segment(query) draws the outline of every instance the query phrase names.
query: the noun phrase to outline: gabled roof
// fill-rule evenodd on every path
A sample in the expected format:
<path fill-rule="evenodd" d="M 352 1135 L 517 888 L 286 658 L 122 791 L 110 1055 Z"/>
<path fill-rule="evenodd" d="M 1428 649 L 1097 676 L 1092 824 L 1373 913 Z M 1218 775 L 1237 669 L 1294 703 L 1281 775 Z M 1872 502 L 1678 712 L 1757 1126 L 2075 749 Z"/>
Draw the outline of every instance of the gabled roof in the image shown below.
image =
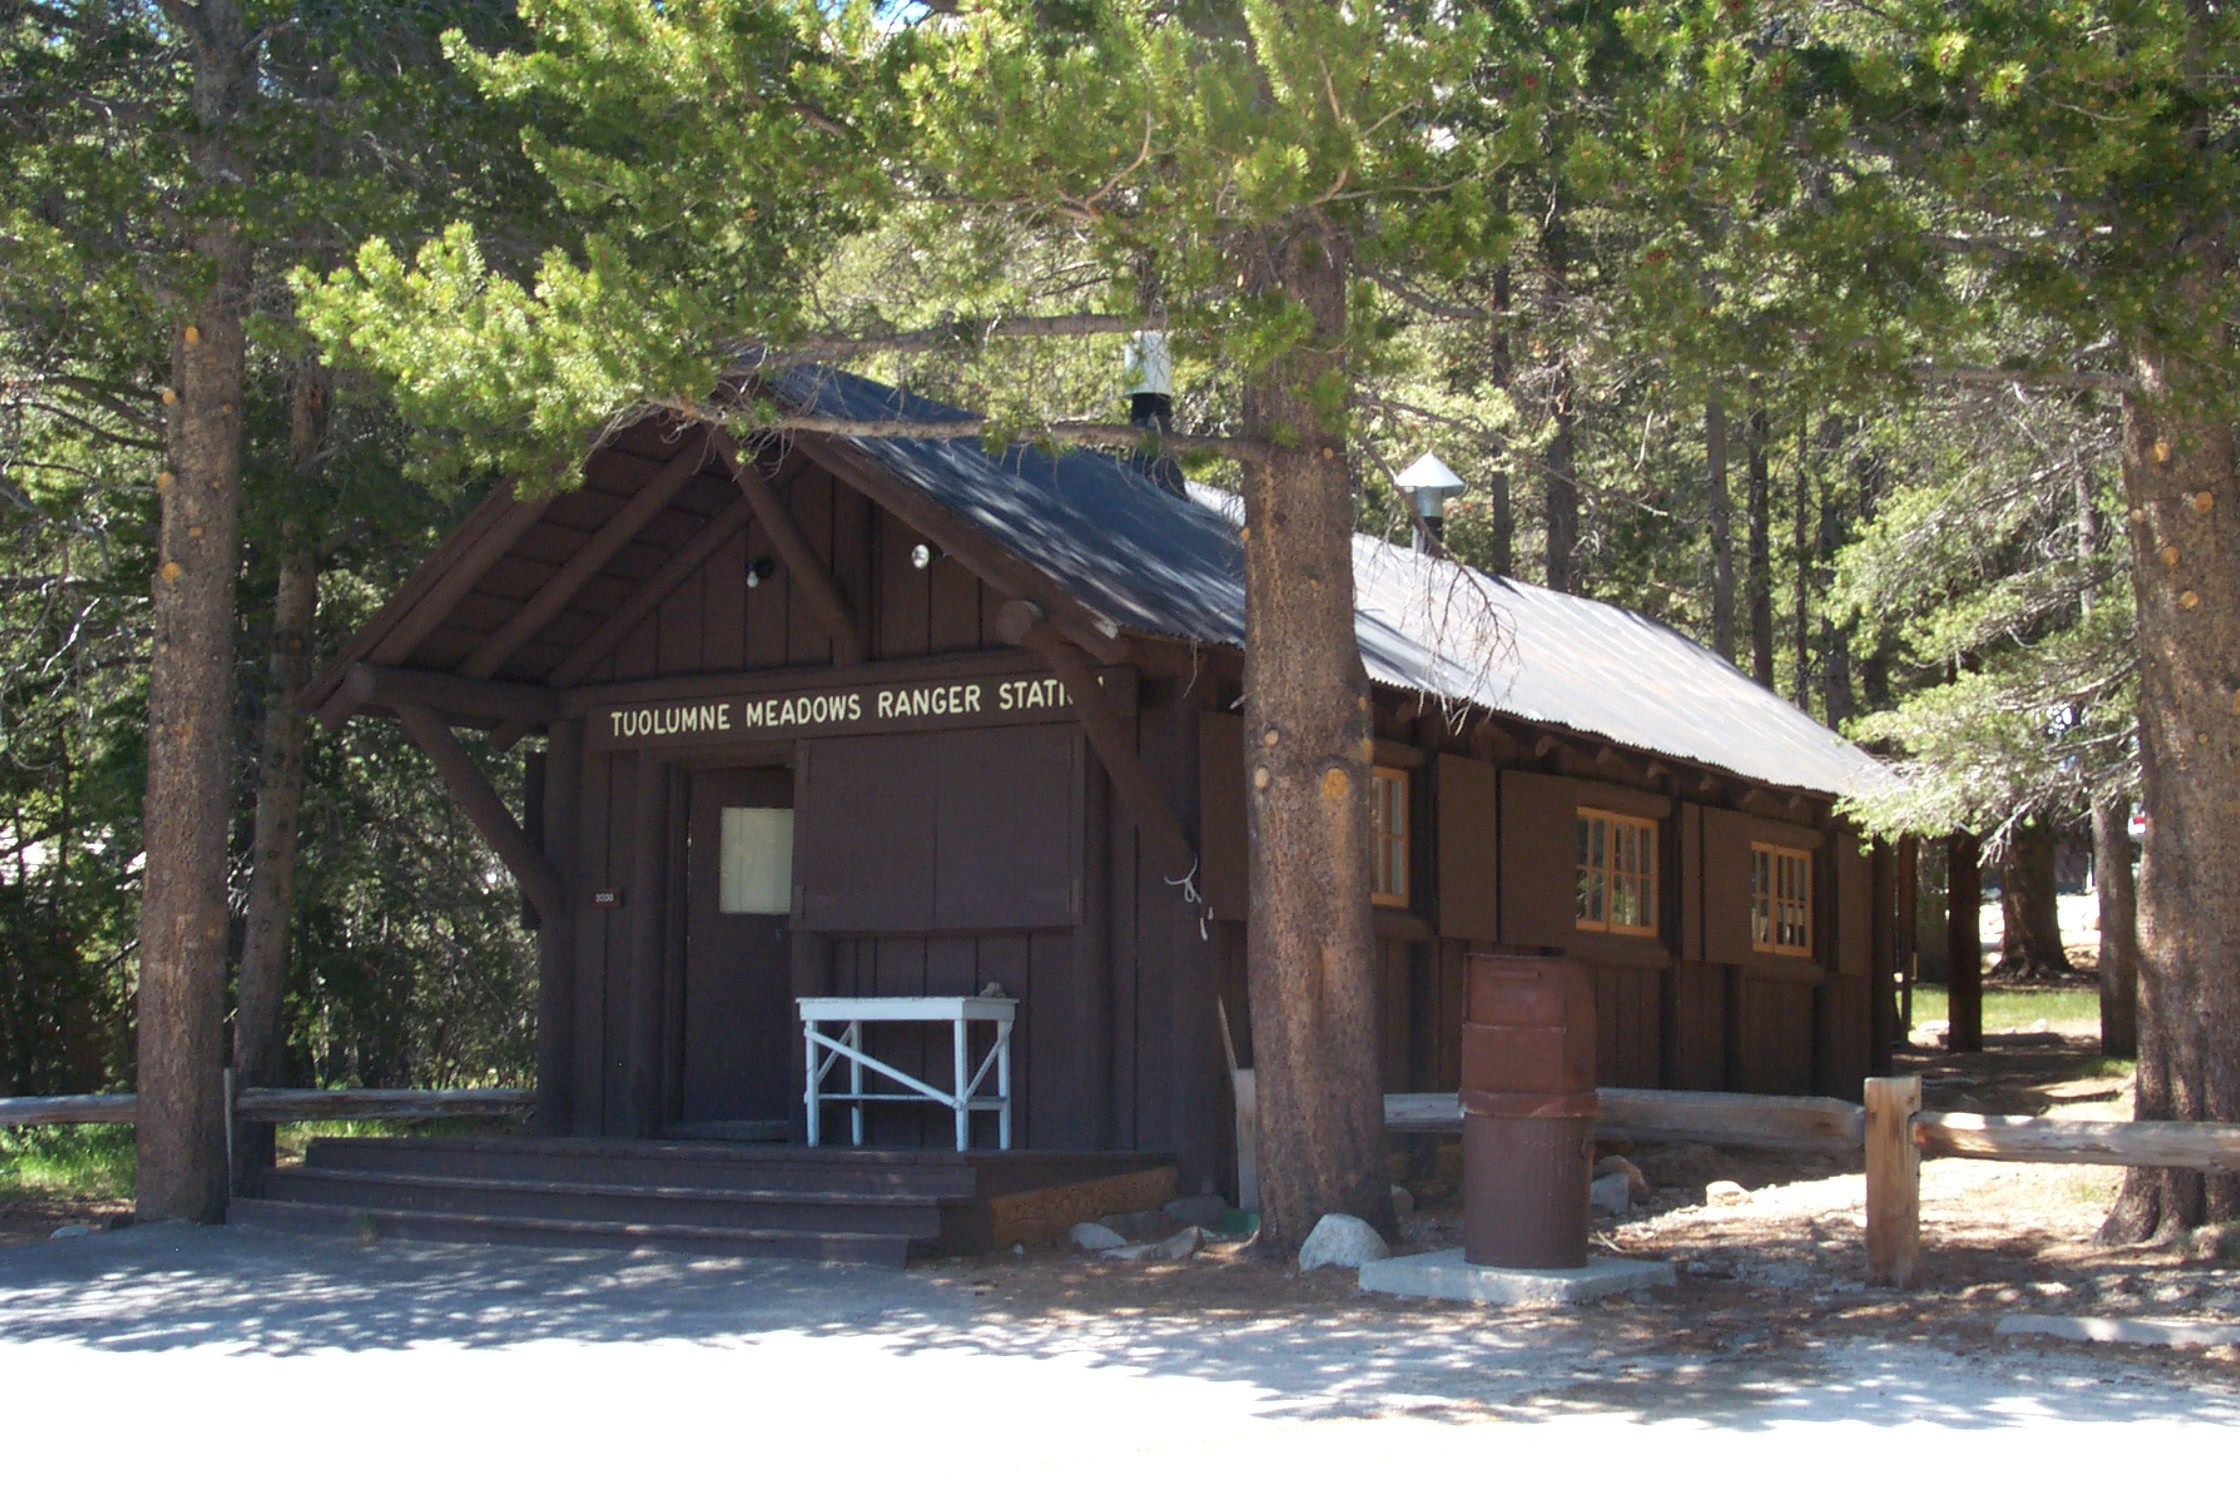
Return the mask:
<path fill-rule="evenodd" d="M 1677 631 L 1634 610 L 1541 588 L 1357 535 L 1354 547 L 1358 637 L 1371 680 L 1553 727 L 1566 728 L 1651 754 L 1726 770 L 1771 786 L 1836 795 L 1866 788 L 1888 775 L 1879 761 Z M 1193 483 L 1185 500 L 1123 460 L 1078 450 L 1060 456 L 1022 447 L 991 455 L 975 440 L 847 439 L 882 468 L 935 499 L 1124 628 L 1196 643 L 1243 646 L 1245 626 L 1241 507 L 1235 496 Z M 786 382 L 786 397 L 820 413 L 862 419 L 948 420 L 972 415 L 850 375 L 821 370 Z"/>
<path fill-rule="evenodd" d="M 1374 682 L 1554 728 L 1568 729 L 1661 758 L 1720 769 L 1772 787 L 1834 795 L 1865 788 L 1888 774 L 1877 760 L 1670 628 L 1634 611 L 1497 577 L 1360 536 L 1354 544 L 1358 640 Z M 323 704 L 360 660 L 525 684 L 550 682 L 602 646 L 601 628 L 660 590 L 663 576 L 721 530 L 740 500 L 702 430 L 649 423 L 627 431 L 589 460 L 584 488 L 529 507 L 495 496 L 459 527 L 352 641 L 306 697 Z M 1120 630 L 1202 645 L 1244 646 L 1245 600 L 1237 497 L 1194 484 L 1178 496 L 1127 460 L 1089 451 L 985 450 L 977 438 L 828 437 L 944 510 Z M 812 369 L 783 376 L 773 393 L 795 408 L 850 419 L 955 420 L 973 415 L 845 373 Z M 597 558 L 565 605 L 507 651 L 486 646 L 553 578 Z M 657 483 L 671 495 L 655 512 L 630 513 Z"/>

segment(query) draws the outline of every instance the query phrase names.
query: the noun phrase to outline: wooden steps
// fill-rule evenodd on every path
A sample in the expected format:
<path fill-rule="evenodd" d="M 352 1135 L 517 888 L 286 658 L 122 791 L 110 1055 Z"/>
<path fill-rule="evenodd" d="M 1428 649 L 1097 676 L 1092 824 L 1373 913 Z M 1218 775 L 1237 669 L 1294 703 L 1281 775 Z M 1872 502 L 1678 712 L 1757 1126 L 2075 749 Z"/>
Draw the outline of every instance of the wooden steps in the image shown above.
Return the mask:
<path fill-rule="evenodd" d="M 1169 1158 L 1113 1153 L 852 1150 L 702 1141 L 620 1141 L 500 1137 L 423 1139 L 370 1137 L 314 1140 L 303 1167 L 272 1173 L 264 1197 L 235 1202 L 229 1221 L 294 1232 L 491 1244 L 661 1249 L 702 1255 L 778 1257 L 901 1266 L 911 1254 L 975 1253 L 1024 1223 L 1039 1226 L 1079 1203 L 1148 1206 L 1173 1189 Z"/>

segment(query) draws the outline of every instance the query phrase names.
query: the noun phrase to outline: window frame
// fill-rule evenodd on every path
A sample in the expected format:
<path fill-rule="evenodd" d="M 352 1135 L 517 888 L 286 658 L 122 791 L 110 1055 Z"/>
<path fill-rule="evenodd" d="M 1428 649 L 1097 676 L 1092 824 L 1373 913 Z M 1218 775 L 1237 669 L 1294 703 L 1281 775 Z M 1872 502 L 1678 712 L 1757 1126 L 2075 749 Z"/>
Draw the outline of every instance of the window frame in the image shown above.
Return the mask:
<path fill-rule="evenodd" d="M 1815 923 L 1814 919 L 1815 877 L 1814 850 L 1754 838 L 1750 843 L 1749 916 L 1752 952 L 1771 956 L 1810 959 L 1814 958 Z M 1781 908 L 1794 906 L 1803 936 L 1801 946 L 1780 943 Z M 1802 892 L 1791 898 L 1779 893 L 1781 866 L 1791 860 L 1802 866 Z M 1772 877 L 1772 890 L 1761 890 L 1759 878 L 1760 856 L 1768 856 L 1767 868 Z M 1761 938 L 1760 904 L 1765 902 L 1766 914 L 1763 930 L 1768 936 Z"/>
<path fill-rule="evenodd" d="M 1412 791 L 1410 774 L 1403 768 L 1378 765 L 1372 767 L 1371 794 L 1371 904 L 1376 907 L 1406 909 L 1412 905 Z M 1387 786 L 1397 787 L 1397 830 L 1386 828 Z M 1397 889 L 1383 888 L 1388 864 L 1397 882 Z"/>
<path fill-rule="evenodd" d="M 1661 939 L 1661 874 L 1659 866 L 1661 833 L 1659 820 L 1581 803 L 1575 807 L 1574 839 L 1581 821 L 1602 820 L 1612 832 L 1621 826 L 1642 830 L 1646 850 L 1638 876 L 1644 885 L 1641 909 L 1649 917 L 1646 925 L 1622 925 L 1609 919 L 1612 904 L 1609 897 L 1617 874 L 1610 857 L 1618 842 L 1607 830 L 1603 842 L 1605 857 L 1599 868 L 1574 861 L 1575 930 L 1621 937 Z M 1579 878 L 1591 869 L 1602 876 L 1604 882 L 1603 919 L 1594 919 L 1576 911 L 1576 897 Z"/>

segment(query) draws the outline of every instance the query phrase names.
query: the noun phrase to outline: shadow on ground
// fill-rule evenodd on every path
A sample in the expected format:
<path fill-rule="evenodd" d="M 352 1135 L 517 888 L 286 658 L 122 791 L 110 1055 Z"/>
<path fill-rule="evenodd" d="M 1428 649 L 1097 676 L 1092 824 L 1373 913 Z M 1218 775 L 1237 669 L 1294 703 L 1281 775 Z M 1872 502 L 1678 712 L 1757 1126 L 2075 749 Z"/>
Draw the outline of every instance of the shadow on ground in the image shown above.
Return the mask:
<path fill-rule="evenodd" d="M 1614 1309 L 1531 1316 L 1363 1297 L 1288 1308 L 1166 1309 L 1151 1281 L 1129 1307 L 1003 1306 L 946 1277 L 861 1268 L 708 1260 L 644 1253 L 489 1250 L 389 1242 L 359 1245 L 241 1230 L 151 1227 L 0 1251 L 0 1361 L 58 1345 L 116 1353 L 187 1350 L 269 1357 L 344 1351 L 645 1345 L 667 1340 L 732 1348 L 802 1338 L 857 1341 L 866 1358 L 903 1360 L 928 1352 L 1050 1364 L 1053 1380 L 1086 1368 L 1207 1381 L 1251 1392 L 1254 1415 L 1305 1417 L 1410 1414 L 1438 1419 L 1535 1421 L 1591 1411 L 1738 1428 L 1826 1422 L 1992 1429 L 2053 1421 L 2235 1423 L 2240 1407 L 2234 1395 L 2082 1353 L 2002 1346 L 1972 1352 L 1893 1331 L 1783 1341 L 1714 1319 L 1676 1340 L 1670 1317 L 1645 1321 Z"/>

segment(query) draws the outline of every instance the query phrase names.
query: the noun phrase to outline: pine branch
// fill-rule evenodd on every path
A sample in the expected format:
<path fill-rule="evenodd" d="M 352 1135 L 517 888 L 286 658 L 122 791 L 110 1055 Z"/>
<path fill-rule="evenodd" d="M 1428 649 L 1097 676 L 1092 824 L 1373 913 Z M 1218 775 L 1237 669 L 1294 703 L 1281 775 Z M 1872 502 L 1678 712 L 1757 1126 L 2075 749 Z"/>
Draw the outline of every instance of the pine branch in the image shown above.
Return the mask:
<path fill-rule="evenodd" d="M 1908 367 L 1907 373 L 1920 383 L 2096 391 L 2127 393 L 2138 390 L 2137 382 L 2130 377 L 2107 372 L 2081 371 L 2049 371 L 1977 366 L 1947 366 L 1917 364 Z"/>

